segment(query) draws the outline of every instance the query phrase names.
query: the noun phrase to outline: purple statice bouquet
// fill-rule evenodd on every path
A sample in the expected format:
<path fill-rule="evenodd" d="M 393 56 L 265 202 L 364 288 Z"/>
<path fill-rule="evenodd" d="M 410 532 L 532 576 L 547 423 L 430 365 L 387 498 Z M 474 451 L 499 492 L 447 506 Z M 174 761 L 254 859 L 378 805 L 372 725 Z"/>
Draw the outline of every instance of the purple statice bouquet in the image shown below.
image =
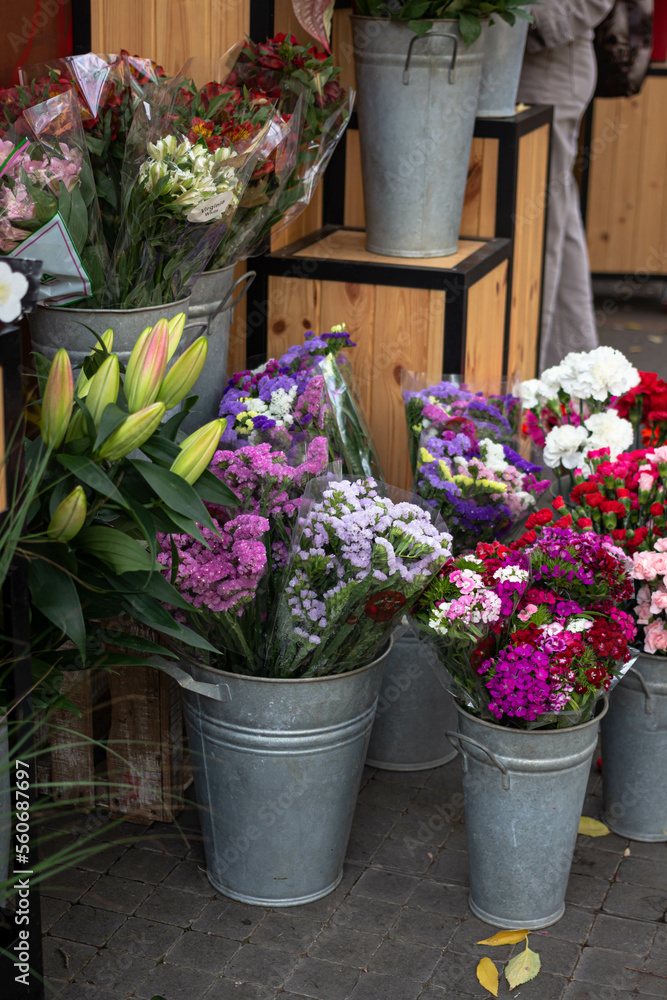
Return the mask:
<path fill-rule="evenodd" d="M 261 674 L 264 666 L 266 634 L 269 616 L 276 601 L 293 529 L 306 482 L 324 471 L 328 462 L 328 446 L 325 437 L 319 436 L 309 443 L 305 462 L 295 467 L 290 466 L 284 453 L 273 451 L 268 443 L 216 452 L 209 467 L 211 472 L 232 490 L 239 502 L 234 508 L 207 503 L 214 528 L 200 526 L 197 534 L 158 534 L 160 549 L 158 561 L 165 576 L 173 582 L 183 598 L 183 604 L 173 610 L 174 617 L 205 637 L 220 653 L 211 657 L 211 665 L 234 673 Z"/>
<path fill-rule="evenodd" d="M 379 653 L 399 619 L 410 610 L 432 578 L 451 554 L 450 535 L 438 526 L 433 515 L 413 501 L 412 496 L 369 478 L 356 481 L 316 480 L 307 487 L 309 498 L 300 509 L 298 530 L 294 533 L 267 661 L 268 675 L 286 677 L 313 677 L 352 670 L 369 662 Z"/>
<path fill-rule="evenodd" d="M 429 438 L 419 450 L 414 490 L 430 504 L 437 508 L 452 534 L 454 552 L 460 552 L 473 548 L 476 543 L 504 537 L 518 525 L 535 506 L 538 498 L 549 487 L 549 479 L 539 479 L 541 468 L 526 460 L 508 445 L 485 438 L 477 441 L 474 430 L 450 430 Z"/>
<path fill-rule="evenodd" d="M 354 384 L 351 365 L 342 351 L 356 346 L 342 326 L 316 337 L 312 332 L 306 333 L 304 343 L 292 346 L 278 359 L 271 359 L 257 369 L 236 373 L 229 380 L 220 405 L 220 415 L 229 418 L 222 440 L 231 447 L 267 441 L 294 459 L 316 435 L 324 434 L 329 442 L 331 460 L 342 460 L 345 473 L 352 476 L 381 475 L 379 462 Z"/>

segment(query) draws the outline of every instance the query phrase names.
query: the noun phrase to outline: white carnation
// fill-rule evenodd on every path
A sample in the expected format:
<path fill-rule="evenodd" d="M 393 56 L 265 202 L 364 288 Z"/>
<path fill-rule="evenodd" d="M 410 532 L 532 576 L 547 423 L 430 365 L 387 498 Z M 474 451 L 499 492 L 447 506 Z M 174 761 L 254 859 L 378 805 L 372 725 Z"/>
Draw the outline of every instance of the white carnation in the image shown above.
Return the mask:
<path fill-rule="evenodd" d="M 584 421 L 585 426 L 591 434 L 586 450 L 595 450 L 609 447 L 611 460 L 615 460 L 619 454 L 629 449 L 632 445 L 634 438 L 634 432 L 631 423 L 627 420 L 618 416 L 616 410 L 609 410 L 605 412 L 593 414 Z"/>
<path fill-rule="evenodd" d="M 568 623 L 566 629 L 568 632 L 577 633 L 586 631 L 593 626 L 593 622 L 587 619 L 575 619 Z"/>
<path fill-rule="evenodd" d="M 559 365 L 561 386 L 569 395 L 579 399 L 603 402 L 610 396 L 621 395 L 640 382 L 640 376 L 636 369 L 620 351 L 604 345 L 589 352 L 570 352 Z"/>
<path fill-rule="evenodd" d="M 504 449 L 502 445 L 495 442 L 487 438 L 479 441 L 481 456 L 485 466 L 493 471 L 497 473 L 501 473 L 507 468 L 508 464 L 504 456 Z"/>
<path fill-rule="evenodd" d="M 533 409 L 538 406 L 541 407 L 549 400 L 557 397 L 557 391 L 552 384 L 547 383 L 541 379 L 530 379 L 521 383 L 520 390 L 522 404 L 525 409 Z"/>
<path fill-rule="evenodd" d="M 555 427 L 549 432 L 546 438 L 543 454 L 544 464 L 550 468 L 555 468 L 561 465 L 568 469 L 574 469 L 580 465 L 583 457 L 583 452 L 587 450 L 588 432 L 585 427 L 567 424 Z"/>

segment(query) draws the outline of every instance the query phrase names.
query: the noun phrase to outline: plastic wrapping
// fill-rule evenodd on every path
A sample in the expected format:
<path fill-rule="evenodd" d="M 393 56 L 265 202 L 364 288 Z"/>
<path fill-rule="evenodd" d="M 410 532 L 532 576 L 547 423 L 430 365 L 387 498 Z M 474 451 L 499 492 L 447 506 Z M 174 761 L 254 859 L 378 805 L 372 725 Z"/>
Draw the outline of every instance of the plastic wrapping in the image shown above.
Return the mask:
<path fill-rule="evenodd" d="M 99 293 L 103 286 L 108 266 L 106 247 L 102 237 L 99 207 L 79 113 L 78 103 L 72 91 L 69 90 L 23 111 L 20 121 L 0 141 L 0 252 L 19 258 L 41 260 L 43 265 L 40 297 L 62 305 Z"/>
<path fill-rule="evenodd" d="M 381 480 L 383 473 L 369 426 L 366 420 L 354 379 L 351 363 L 343 354 L 334 358 L 330 356 L 323 359 L 314 370 L 322 377 L 330 410 L 325 426 L 335 454 L 341 459 L 346 474 L 356 478 L 368 476 Z"/>
<path fill-rule="evenodd" d="M 286 584 L 278 600 L 267 658 L 267 673 L 272 676 L 293 677 L 315 677 L 355 669 L 373 660 L 397 625 L 450 555 L 449 538 L 435 512 L 427 510 L 413 495 L 370 479 L 333 482 L 327 477 L 313 480 L 307 486 L 293 535 L 284 579 Z"/>

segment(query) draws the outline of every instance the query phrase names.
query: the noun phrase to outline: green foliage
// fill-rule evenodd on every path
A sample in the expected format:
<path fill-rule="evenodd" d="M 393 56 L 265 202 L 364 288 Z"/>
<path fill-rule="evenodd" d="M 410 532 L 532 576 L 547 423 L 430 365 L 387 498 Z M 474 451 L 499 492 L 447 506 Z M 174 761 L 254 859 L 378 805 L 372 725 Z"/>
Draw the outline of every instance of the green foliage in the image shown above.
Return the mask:
<path fill-rule="evenodd" d="M 532 16 L 526 8 L 530 6 L 531 0 L 405 0 L 397 5 L 389 0 L 356 0 L 356 11 L 359 15 L 377 18 L 388 18 L 398 21 L 407 22 L 409 28 L 422 38 L 433 26 L 434 21 L 442 19 L 458 19 L 462 38 L 467 46 L 473 44 L 481 34 L 483 20 L 497 16 L 510 25 L 514 24 L 517 17 L 532 21 Z"/>

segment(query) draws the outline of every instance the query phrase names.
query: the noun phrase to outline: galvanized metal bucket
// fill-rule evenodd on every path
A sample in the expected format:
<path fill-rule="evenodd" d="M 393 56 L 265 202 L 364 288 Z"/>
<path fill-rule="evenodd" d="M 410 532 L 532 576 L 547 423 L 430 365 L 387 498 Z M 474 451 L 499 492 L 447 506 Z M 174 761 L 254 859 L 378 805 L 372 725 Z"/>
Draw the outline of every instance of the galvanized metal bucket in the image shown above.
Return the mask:
<path fill-rule="evenodd" d="M 667 772 L 667 658 L 640 652 L 634 664 L 616 686 L 610 699 L 610 707 L 602 728 L 603 821 L 617 834 L 641 842 L 667 842 L 667 786 L 664 777 Z"/>
<path fill-rule="evenodd" d="M 477 113 L 477 117 L 505 117 L 514 115 L 528 27 L 528 22 L 520 18 L 511 26 L 496 16 L 487 33 L 484 62 Z"/>
<path fill-rule="evenodd" d="M 608 707 L 607 699 L 595 719 L 583 725 L 556 730 L 512 730 L 477 719 L 458 706 L 460 732 L 447 734 L 461 752 L 463 763 L 463 784 L 471 879 L 470 908 L 479 919 L 502 929 L 539 929 L 559 921 L 565 909 L 564 900 L 590 768 L 600 722 Z"/>
<path fill-rule="evenodd" d="M 118 353 L 121 361 L 126 364 L 132 349 L 142 331 L 163 318 L 169 319 L 181 312 L 188 313 L 190 298 L 186 297 L 174 303 L 135 309 L 97 309 L 57 306 L 42 303 L 28 316 L 31 333 L 33 349 L 51 359 L 59 348 L 66 348 L 73 366 L 80 365 L 98 342 L 88 327 L 100 335 L 110 328 L 114 331 L 113 351 Z M 202 322 L 186 324 L 189 332 L 183 336 L 183 348 L 204 328 Z"/>
<path fill-rule="evenodd" d="M 339 883 L 388 647 L 377 660 L 355 671 L 321 678 L 292 680 L 242 676 L 184 660 L 179 667 L 164 659 L 155 664 L 176 679 L 182 688 L 185 717 L 201 818 L 209 881 L 218 891 L 234 899 L 257 905 L 276 907 L 304 904 L 332 892 Z"/>
<path fill-rule="evenodd" d="M 202 273 L 192 289 L 189 307 L 189 321 L 201 323 L 202 327 L 197 336 L 203 332 L 209 339 L 207 363 L 197 382 L 195 390 L 199 398 L 193 409 L 182 425 L 186 431 L 195 429 L 199 426 L 218 417 L 222 392 L 226 384 L 230 328 L 234 308 L 249 288 L 256 275 L 255 271 L 247 271 L 234 282 L 234 264 L 224 268 Z"/>
<path fill-rule="evenodd" d="M 2 888 L 3 883 L 7 882 L 9 870 L 12 812 L 10 785 L 10 768 L 8 738 L 8 730 L 6 721 L 0 721 L 0 907 L 5 905 L 6 895 Z"/>
<path fill-rule="evenodd" d="M 486 23 L 479 39 L 468 48 L 463 43 L 456 20 L 437 20 L 427 34 L 419 38 L 406 24 L 387 19 L 352 16 L 362 168 L 368 251 L 380 254 L 405 257 L 431 257 L 456 253 L 484 56 Z"/>
<path fill-rule="evenodd" d="M 437 767 L 452 760 L 456 755 L 445 733 L 456 725 L 456 709 L 451 695 L 445 690 L 431 665 L 423 645 L 411 632 L 395 638 L 392 650 L 387 659 L 367 756 L 367 764 L 382 769 L 397 771 L 413 771 Z"/>

